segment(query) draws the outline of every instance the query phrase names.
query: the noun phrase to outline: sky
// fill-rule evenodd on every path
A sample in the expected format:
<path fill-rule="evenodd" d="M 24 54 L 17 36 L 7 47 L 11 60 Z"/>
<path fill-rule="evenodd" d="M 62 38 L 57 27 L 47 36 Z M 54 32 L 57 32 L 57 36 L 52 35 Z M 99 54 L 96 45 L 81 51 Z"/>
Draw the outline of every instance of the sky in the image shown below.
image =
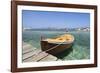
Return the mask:
<path fill-rule="evenodd" d="M 28 10 L 23 10 L 22 13 L 22 23 L 24 28 L 76 28 L 85 27 L 89 27 L 90 25 L 90 14 L 88 13 L 81 13 L 77 12 L 79 13 L 71 12 L 62 12 L 48 11 L 42 11 Z"/>

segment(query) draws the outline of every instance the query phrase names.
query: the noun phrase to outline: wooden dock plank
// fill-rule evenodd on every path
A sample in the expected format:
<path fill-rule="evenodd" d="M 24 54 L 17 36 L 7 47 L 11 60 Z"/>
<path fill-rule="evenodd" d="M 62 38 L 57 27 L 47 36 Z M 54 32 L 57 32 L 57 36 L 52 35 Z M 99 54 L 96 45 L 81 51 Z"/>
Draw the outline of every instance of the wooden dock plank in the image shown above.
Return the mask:
<path fill-rule="evenodd" d="M 60 59 L 56 59 L 58 58 L 45 52 L 41 52 L 43 51 L 41 49 L 37 49 L 31 45 L 23 42 L 23 47 L 22 52 L 23 50 L 22 54 L 22 58 L 23 62 L 36 62 L 49 61 L 58 61 Z"/>
<path fill-rule="evenodd" d="M 28 58 L 24 60 L 22 61 L 24 62 L 33 62 L 33 60 L 34 56 L 32 56 Z"/>
<path fill-rule="evenodd" d="M 37 49 L 34 51 L 32 51 L 25 54 L 23 54 L 23 60 L 30 57 L 31 56 L 38 54 L 38 53 L 42 51 Z"/>
<path fill-rule="evenodd" d="M 58 58 L 54 56 L 49 54 L 48 56 L 40 60 L 41 61 L 56 61 L 57 59 Z"/>
<path fill-rule="evenodd" d="M 32 61 L 36 62 L 41 60 L 41 59 L 46 57 L 47 55 L 48 57 L 48 53 L 42 52 L 42 53 L 31 56 L 30 57 L 25 59 L 25 60 L 22 61 L 27 62 L 34 62 Z"/>
<path fill-rule="evenodd" d="M 23 50 L 22 52 L 23 54 L 27 53 L 31 51 L 33 51 L 33 49 L 26 49 L 28 50 Z"/>
<path fill-rule="evenodd" d="M 29 48 L 22 51 L 23 55 L 24 54 L 29 52 L 32 51 L 36 50 L 36 48 Z"/>
<path fill-rule="evenodd" d="M 43 52 L 39 54 L 38 53 L 35 57 L 34 55 L 33 61 L 39 61 L 49 55 L 48 54 L 48 53 Z"/>
<path fill-rule="evenodd" d="M 22 52 L 23 54 L 36 50 L 35 46 L 33 49 L 33 46 L 29 44 L 23 43 L 24 44 L 23 47 Z"/>
<path fill-rule="evenodd" d="M 23 50 L 25 50 L 33 47 L 29 44 L 28 44 L 23 46 Z"/>

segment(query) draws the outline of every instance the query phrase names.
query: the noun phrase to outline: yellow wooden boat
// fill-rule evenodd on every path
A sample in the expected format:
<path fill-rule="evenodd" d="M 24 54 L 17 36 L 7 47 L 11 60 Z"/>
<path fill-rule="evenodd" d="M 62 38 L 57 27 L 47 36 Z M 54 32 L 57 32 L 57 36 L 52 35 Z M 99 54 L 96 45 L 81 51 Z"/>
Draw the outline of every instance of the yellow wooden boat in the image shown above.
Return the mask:
<path fill-rule="evenodd" d="M 51 38 L 41 39 L 41 48 L 42 50 L 47 52 L 48 53 L 55 55 L 55 54 L 60 53 L 67 49 L 71 47 L 74 41 L 74 36 L 70 34 L 63 34 L 65 35 L 58 36 L 54 38 Z"/>

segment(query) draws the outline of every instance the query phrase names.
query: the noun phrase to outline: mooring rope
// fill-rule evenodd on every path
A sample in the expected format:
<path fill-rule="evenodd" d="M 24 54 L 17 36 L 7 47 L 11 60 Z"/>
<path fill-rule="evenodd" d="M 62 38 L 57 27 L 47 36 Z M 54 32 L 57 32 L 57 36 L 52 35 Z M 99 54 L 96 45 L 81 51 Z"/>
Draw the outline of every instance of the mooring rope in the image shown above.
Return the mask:
<path fill-rule="evenodd" d="M 57 45 L 48 49 L 44 51 L 42 51 L 37 54 L 36 55 L 40 54 L 44 52 L 47 52 L 59 46 L 65 42 L 65 41 L 61 43 L 60 43 Z"/>
<path fill-rule="evenodd" d="M 45 52 L 49 51 L 59 46 L 65 42 L 65 41 L 49 49 L 45 50 Z"/>

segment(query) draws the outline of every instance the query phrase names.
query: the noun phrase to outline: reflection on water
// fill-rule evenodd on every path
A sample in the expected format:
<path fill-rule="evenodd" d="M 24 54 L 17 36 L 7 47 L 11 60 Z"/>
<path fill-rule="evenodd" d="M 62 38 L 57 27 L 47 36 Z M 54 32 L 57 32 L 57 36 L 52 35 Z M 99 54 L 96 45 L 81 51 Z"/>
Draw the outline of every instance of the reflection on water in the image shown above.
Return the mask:
<path fill-rule="evenodd" d="M 89 59 L 90 57 L 90 32 L 66 32 L 60 31 L 62 32 L 57 31 L 59 32 L 55 31 L 23 31 L 23 37 L 22 37 L 24 42 L 27 42 L 33 45 L 34 46 L 38 49 L 40 49 L 40 40 L 41 36 L 46 36 L 44 37 L 50 38 L 61 35 L 66 33 L 70 33 L 71 34 L 75 37 L 75 41 L 72 47 L 69 49 L 65 51 L 64 52 L 57 55 L 56 56 L 61 59 L 64 60 L 76 60 L 85 59 Z"/>

